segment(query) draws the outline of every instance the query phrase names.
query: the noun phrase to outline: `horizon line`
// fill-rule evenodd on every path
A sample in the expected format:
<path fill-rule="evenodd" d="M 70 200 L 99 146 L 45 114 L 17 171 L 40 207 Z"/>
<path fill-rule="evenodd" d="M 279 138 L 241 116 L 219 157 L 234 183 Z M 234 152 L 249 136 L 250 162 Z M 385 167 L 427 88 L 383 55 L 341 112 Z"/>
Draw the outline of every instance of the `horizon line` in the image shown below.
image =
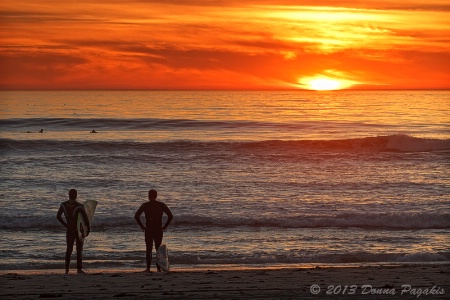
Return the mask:
<path fill-rule="evenodd" d="M 245 88 L 247 89 L 239 88 L 232 89 L 230 88 L 216 88 L 191 88 L 193 89 L 185 88 L 97 88 L 75 89 L 66 89 L 64 88 L 58 89 L 0 89 L 0 93 L 3 92 L 22 92 L 57 91 L 231 91 L 229 92 L 238 91 L 288 91 L 311 92 L 317 92 L 321 93 L 332 92 L 361 91 L 430 91 L 446 91 L 450 90 L 450 87 L 446 88 L 349 88 L 345 89 L 325 90 L 316 90 L 296 88 Z"/>

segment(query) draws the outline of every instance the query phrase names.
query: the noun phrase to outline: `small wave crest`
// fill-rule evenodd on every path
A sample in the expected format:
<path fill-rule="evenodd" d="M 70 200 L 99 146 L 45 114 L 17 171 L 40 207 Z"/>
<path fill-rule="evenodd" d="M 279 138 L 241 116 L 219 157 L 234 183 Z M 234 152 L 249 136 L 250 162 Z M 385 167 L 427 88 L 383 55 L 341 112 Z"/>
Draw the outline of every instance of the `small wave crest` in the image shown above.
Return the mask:
<path fill-rule="evenodd" d="M 133 151 L 158 152 L 177 151 L 175 152 L 201 151 L 206 154 L 209 153 L 215 153 L 219 151 L 250 152 L 258 153 L 262 151 L 266 153 L 275 153 L 281 151 L 289 151 L 289 153 L 316 152 L 380 152 L 384 151 L 409 152 L 421 152 L 444 151 L 450 150 L 450 140 L 417 138 L 406 135 L 392 135 L 390 136 L 383 136 L 335 140 L 301 140 L 287 141 L 279 140 L 253 141 L 227 141 L 215 142 L 179 140 L 160 142 L 105 141 L 68 141 L 46 140 L 24 140 L 0 139 L 0 150 L 5 151 L 31 150 L 40 151 L 50 151 L 56 149 L 62 150 L 67 149 L 77 149 L 80 151 L 120 151 L 129 150 Z"/>
<path fill-rule="evenodd" d="M 264 132 L 268 131 L 279 132 L 289 131 L 289 141 L 275 140 L 269 140 L 258 142 L 222 142 L 222 146 L 233 147 L 237 146 L 249 148 L 265 148 L 272 146 L 284 148 L 319 150 L 326 150 L 330 151 L 337 150 L 358 150 L 414 152 L 422 152 L 450 150 L 450 139 L 431 139 L 415 137 L 404 134 L 400 134 L 361 138 L 355 138 L 332 140 L 293 140 L 296 134 L 308 130 L 320 129 L 319 131 L 327 132 L 330 128 L 342 128 L 346 133 L 353 126 L 366 128 L 368 133 L 373 124 L 311 121 L 299 122 L 274 122 L 234 120 L 201 120 L 179 119 L 162 119 L 144 118 L 140 119 L 84 118 L 33 118 L 29 119 L 6 119 L 0 120 L 0 129 L 26 132 L 32 128 L 38 130 L 42 128 L 51 131 L 85 131 L 95 129 L 105 132 L 138 131 L 155 131 L 166 130 L 170 131 L 189 130 L 210 131 L 219 133 L 223 130 L 237 130 L 237 132 Z M 112 145 L 127 146 L 127 142 L 90 141 L 84 142 L 85 146 L 104 143 L 108 147 Z M 49 143 L 49 140 L 34 140 L 26 139 L 26 143 L 30 142 L 36 146 L 40 143 Z M 206 144 L 211 145 L 217 144 L 219 142 L 199 143 L 193 142 L 190 146 Z M 11 140 L 2 139 L 0 144 L 11 144 Z M 132 143 L 128 142 L 128 145 L 139 144 L 155 144 L 153 143 Z M 162 142 L 158 143 L 170 146 L 172 142 Z"/>
<path fill-rule="evenodd" d="M 445 262 L 450 261 L 450 253 L 446 252 L 432 253 L 434 252 L 406 253 L 377 253 L 361 252 L 314 254 L 306 254 L 301 252 L 295 253 L 278 251 L 277 253 L 273 252 L 261 253 L 245 254 L 221 252 L 219 253 L 204 253 L 170 251 L 170 262 L 175 265 L 256 265 L 279 264 L 287 265 L 292 264 L 313 264 L 322 263 L 329 264 L 372 263 L 388 262 L 395 263 L 437 262 Z M 142 264 L 143 256 L 141 252 L 135 253 L 127 253 L 126 260 L 118 256 L 113 260 L 97 262 L 105 267 L 111 264 L 126 264 L 129 266 L 135 263 L 138 266 Z M 112 258 L 108 254 L 107 258 Z"/>
<path fill-rule="evenodd" d="M 227 229 L 228 228 L 250 227 L 273 228 L 351 228 L 374 229 L 394 229 L 398 230 L 429 229 L 446 229 L 450 228 L 450 214 L 446 213 L 381 213 L 377 214 L 373 213 L 369 214 L 361 213 L 348 213 L 344 214 L 312 216 L 270 217 L 255 218 L 229 217 L 211 217 L 195 215 L 181 215 L 176 217 L 171 225 L 180 228 L 211 227 Z M 2 216 L 0 223 L 0 229 L 13 230 L 17 231 L 38 229 L 49 230 L 59 230 L 61 226 L 56 219 L 42 216 L 29 216 L 26 218 L 18 218 L 7 216 Z M 122 230 L 137 226 L 133 216 L 129 217 L 120 216 L 112 217 L 99 216 L 95 218 L 92 225 L 94 231 L 113 230 Z"/>
<path fill-rule="evenodd" d="M 311 123 L 304 122 L 292 123 L 285 123 L 239 120 L 202 120 L 180 119 L 168 119 L 146 118 L 131 119 L 97 118 L 35 118 L 21 119 L 6 119 L 0 120 L 0 127 L 5 128 L 25 129 L 30 128 L 46 128 L 54 130 L 77 130 L 97 128 L 105 130 L 176 130 L 189 128 L 190 129 L 203 129 L 207 128 L 211 129 L 256 128 L 273 128 L 296 129 L 301 129 L 311 127 Z"/>
<path fill-rule="evenodd" d="M 403 152 L 425 152 L 445 150 L 450 150 L 450 140 L 432 139 L 428 139 L 412 137 L 407 135 L 394 135 L 388 137 L 388 141 L 385 149 L 397 150 Z"/>
<path fill-rule="evenodd" d="M 181 216 L 176 223 L 181 226 L 194 226 L 217 227 L 263 227 L 286 228 L 327 228 L 331 227 L 340 228 L 355 228 L 392 229 L 398 229 L 402 230 L 417 229 L 427 229 L 450 228 L 450 214 L 418 213 L 382 213 L 378 214 L 350 213 L 345 214 L 312 216 L 302 216 L 263 218 L 227 218 L 188 216 Z"/>
<path fill-rule="evenodd" d="M 228 264 L 245 265 L 252 264 L 256 265 L 273 264 L 298 264 L 333 263 L 345 264 L 354 263 L 367 263 L 390 262 L 406 263 L 423 262 L 445 262 L 450 261 L 450 253 L 446 252 L 433 253 L 429 252 L 411 253 L 373 253 L 359 252 L 349 253 L 315 254 L 307 255 L 300 252 L 295 254 L 289 253 L 280 253 L 274 254 L 269 253 L 265 254 L 255 254 L 251 256 L 242 256 L 236 255 L 227 257 L 225 256 L 219 257 L 212 255 L 200 255 L 192 257 L 191 255 L 179 255 L 171 257 L 171 262 L 179 264 L 188 264 L 192 265 L 199 264 Z"/>
<path fill-rule="evenodd" d="M 170 251 L 170 261 L 173 268 L 194 267 L 193 268 L 211 266 L 229 268 L 232 266 L 264 266 L 277 265 L 286 267 L 302 265 L 307 266 L 318 264 L 366 264 L 393 263 L 397 264 L 410 263 L 447 263 L 450 259 L 450 252 L 444 252 L 391 253 L 375 253 L 361 252 L 314 254 L 307 255 L 300 252 L 295 254 L 278 252 L 277 254 L 273 253 L 267 253 L 263 254 L 257 253 L 246 255 L 231 253 L 209 253 L 187 252 Z M 100 251 L 96 251 L 95 255 L 90 255 L 86 252 L 83 263 L 89 268 L 93 268 L 108 269 L 123 268 L 140 269 L 145 263 L 145 251 L 134 252 L 134 251 L 117 254 Z M 0 264 L 0 270 L 39 269 L 56 269 L 60 268 L 61 264 L 60 260 L 55 260 L 55 257 L 47 257 L 43 256 L 39 260 L 22 262 L 22 263 L 12 260 L 3 260 Z"/>

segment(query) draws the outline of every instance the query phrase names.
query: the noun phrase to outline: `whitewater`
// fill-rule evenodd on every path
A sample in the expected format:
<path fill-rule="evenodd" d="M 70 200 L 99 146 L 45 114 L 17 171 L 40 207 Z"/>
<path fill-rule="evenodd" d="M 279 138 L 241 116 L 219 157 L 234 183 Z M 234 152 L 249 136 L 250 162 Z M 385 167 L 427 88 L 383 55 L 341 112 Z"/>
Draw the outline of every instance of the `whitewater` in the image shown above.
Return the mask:
<path fill-rule="evenodd" d="M 99 203 L 93 222 L 92 232 L 85 244 L 84 261 L 85 268 L 143 268 L 145 259 L 144 237 L 134 219 L 134 214 L 151 188 L 158 189 L 158 200 L 165 202 L 174 214 L 174 221 L 165 233 L 164 241 L 168 244 L 173 268 L 198 268 L 205 267 L 396 263 L 437 263 L 450 261 L 450 127 L 449 123 L 450 91 L 354 91 L 318 92 L 284 91 L 49 91 L 7 92 L 0 92 L 0 270 L 62 268 L 65 248 L 65 231 L 56 219 L 56 211 L 70 188 L 77 188 L 80 202 L 96 199 Z"/>

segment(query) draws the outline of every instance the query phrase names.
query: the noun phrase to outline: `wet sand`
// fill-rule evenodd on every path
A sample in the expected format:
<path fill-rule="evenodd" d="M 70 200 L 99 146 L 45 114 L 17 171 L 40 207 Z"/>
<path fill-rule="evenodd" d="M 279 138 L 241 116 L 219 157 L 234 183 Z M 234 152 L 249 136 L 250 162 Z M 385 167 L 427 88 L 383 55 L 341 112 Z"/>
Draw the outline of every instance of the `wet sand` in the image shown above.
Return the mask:
<path fill-rule="evenodd" d="M 62 270 L 32 271 L 1 271 L 0 276 L 0 299 L 25 299 L 48 298 L 81 299 L 108 299 L 112 298 L 133 299 L 297 299 L 319 299 L 328 298 L 351 299 L 450 299 L 450 264 L 418 264 L 417 265 L 342 267 L 332 267 L 257 269 L 209 270 L 175 270 L 168 273 L 146 273 L 128 270 L 90 270 L 90 274 L 76 274 L 76 270 L 71 270 L 71 274 L 64 275 Z"/>

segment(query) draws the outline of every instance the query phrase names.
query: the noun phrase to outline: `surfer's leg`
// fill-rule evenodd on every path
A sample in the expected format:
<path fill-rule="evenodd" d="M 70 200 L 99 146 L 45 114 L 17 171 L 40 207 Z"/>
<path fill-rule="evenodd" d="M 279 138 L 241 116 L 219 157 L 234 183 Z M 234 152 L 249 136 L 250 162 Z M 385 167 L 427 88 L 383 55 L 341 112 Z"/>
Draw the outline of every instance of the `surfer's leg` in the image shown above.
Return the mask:
<path fill-rule="evenodd" d="M 82 259 L 83 243 L 77 236 L 76 238 L 76 242 L 77 260 L 77 269 L 80 270 L 82 269 Z"/>
<path fill-rule="evenodd" d="M 155 249 L 158 250 L 158 249 L 162 243 L 163 236 L 163 232 L 162 230 L 158 232 L 155 232 L 154 235 L 154 239 L 155 245 Z"/>
<path fill-rule="evenodd" d="M 146 257 L 147 267 L 147 271 L 150 271 L 150 269 L 152 258 L 153 240 L 153 235 L 148 229 L 145 233 L 146 251 Z"/>
<path fill-rule="evenodd" d="M 162 230 L 159 232 L 155 232 L 154 234 L 155 250 L 156 248 L 156 252 L 160 246 L 162 242 L 163 236 L 163 232 Z M 156 264 L 157 268 L 157 271 L 160 272 L 162 271 L 158 264 Z"/>
<path fill-rule="evenodd" d="M 73 251 L 73 247 L 75 240 L 75 235 L 72 233 L 68 231 L 66 234 L 66 241 L 67 245 L 65 257 L 65 265 L 66 273 L 68 273 L 70 263 L 71 255 Z"/>

